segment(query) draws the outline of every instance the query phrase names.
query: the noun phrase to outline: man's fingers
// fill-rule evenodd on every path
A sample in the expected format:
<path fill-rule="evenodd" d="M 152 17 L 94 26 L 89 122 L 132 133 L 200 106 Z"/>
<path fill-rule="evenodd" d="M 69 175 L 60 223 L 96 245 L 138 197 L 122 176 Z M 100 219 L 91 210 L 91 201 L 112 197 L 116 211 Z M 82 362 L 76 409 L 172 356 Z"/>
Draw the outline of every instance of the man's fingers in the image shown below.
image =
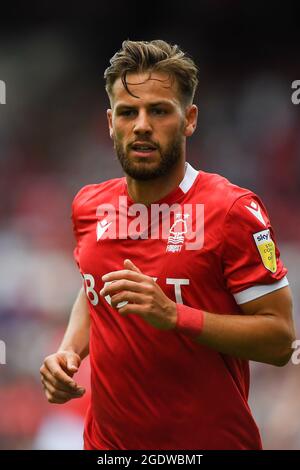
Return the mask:
<path fill-rule="evenodd" d="M 77 355 L 74 355 L 67 357 L 67 369 L 73 374 L 77 372 L 81 361 L 79 356 Z"/>
<path fill-rule="evenodd" d="M 42 382 L 43 384 L 45 380 L 46 381 L 51 384 L 54 388 L 59 389 L 60 391 L 73 392 L 77 392 L 75 391 L 82 387 L 78 387 L 77 383 L 75 387 L 69 385 L 64 382 L 58 380 L 53 377 L 50 372 L 46 367 L 43 373 L 41 373 L 42 378 Z"/>
<path fill-rule="evenodd" d="M 52 385 L 53 384 L 46 380 L 44 380 L 43 383 L 45 391 L 48 400 L 49 402 L 49 398 L 56 401 L 60 401 L 61 400 L 66 401 L 75 398 L 79 398 L 83 396 L 85 392 L 84 388 L 78 390 L 77 392 L 73 391 L 63 391 L 58 389 Z"/>
<path fill-rule="evenodd" d="M 134 314 L 138 315 L 142 317 L 146 317 L 144 316 L 147 315 L 147 308 L 145 308 L 145 306 L 141 304 L 128 304 L 118 309 L 119 314 L 124 315 L 130 314 Z"/>
<path fill-rule="evenodd" d="M 132 270 L 136 272 L 141 273 L 140 269 L 129 259 L 125 259 L 124 261 L 124 265 L 125 269 L 127 269 Z"/>
<path fill-rule="evenodd" d="M 78 395 L 80 394 L 74 395 L 76 394 L 69 394 L 65 392 L 56 391 L 53 393 L 52 393 L 47 389 L 45 389 L 45 394 L 47 399 L 49 403 L 63 404 L 72 399 L 81 398 L 81 396 L 84 394 Z"/>
<path fill-rule="evenodd" d="M 65 399 L 60 399 L 56 398 L 49 392 L 45 388 L 45 394 L 48 401 L 50 403 L 62 404 L 67 402 L 69 400 Z M 69 399 L 71 399 L 70 397 Z"/>
<path fill-rule="evenodd" d="M 133 292 L 123 291 L 111 297 L 111 306 L 115 308 L 121 302 L 126 301 L 131 303 L 132 304 L 140 304 L 144 303 L 145 296 L 141 294 Z"/>
<path fill-rule="evenodd" d="M 77 386 L 74 380 L 55 362 L 56 363 L 51 363 L 50 361 L 46 361 L 40 370 L 40 371 L 42 375 L 46 374 L 49 381 L 49 375 L 58 382 L 74 389 L 78 387 Z"/>
<path fill-rule="evenodd" d="M 103 283 L 104 282 L 125 279 L 137 282 L 141 282 L 144 280 L 149 278 L 150 277 L 140 273 L 132 270 L 126 269 L 123 270 L 115 271 L 105 274 L 102 278 Z"/>
<path fill-rule="evenodd" d="M 40 369 L 42 383 L 44 387 L 46 397 L 49 403 L 62 404 L 74 398 L 80 398 L 85 392 L 84 388 L 78 386 L 72 378 L 73 374 L 77 372 L 81 362 L 80 356 L 74 352 L 66 351 L 61 351 L 46 357 L 43 364 Z"/>
<path fill-rule="evenodd" d="M 76 384 L 74 380 L 58 366 L 54 366 L 56 367 L 52 367 L 52 368 L 50 371 L 55 379 L 70 386 L 74 388 L 76 388 Z"/>
<path fill-rule="evenodd" d="M 66 351 L 58 353 L 57 358 L 62 368 L 67 374 L 72 376 L 77 372 L 79 367 L 81 363 L 81 359 L 79 355 L 73 352 Z M 67 373 L 70 372 L 70 374 Z"/>
<path fill-rule="evenodd" d="M 145 291 L 145 286 L 143 283 L 139 282 L 135 282 L 130 280 L 124 279 L 123 279 L 111 283 L 111 284 L 105 286 L 100 292 L 101 295 L 109 295 L 111 296 L 116 293 L 121 291 L 125 291 L 139 292 L 141 293 Z"/>

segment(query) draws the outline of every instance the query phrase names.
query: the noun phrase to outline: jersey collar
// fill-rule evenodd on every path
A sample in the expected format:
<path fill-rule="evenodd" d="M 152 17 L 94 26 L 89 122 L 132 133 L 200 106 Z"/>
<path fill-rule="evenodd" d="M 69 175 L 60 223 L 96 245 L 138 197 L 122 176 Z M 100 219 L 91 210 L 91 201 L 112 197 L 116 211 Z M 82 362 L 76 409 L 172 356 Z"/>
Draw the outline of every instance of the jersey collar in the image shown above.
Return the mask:
<path fill-rule="evenodd" d="M 194 183 L 199 173 L 199 171 L 195 169 L 187 162 L 185 164 L 185 174 L 181 182 L 178 187 L 173 190 L 167 195 L 163 198 L 155 202 L 155 204 L 166 203 L 172 203 L 176 201 L 182 197 L 190 190 Z M 124 176 L 124 191 L 130 203 L 133 203 L 128 193 L 126 179 Z"/>

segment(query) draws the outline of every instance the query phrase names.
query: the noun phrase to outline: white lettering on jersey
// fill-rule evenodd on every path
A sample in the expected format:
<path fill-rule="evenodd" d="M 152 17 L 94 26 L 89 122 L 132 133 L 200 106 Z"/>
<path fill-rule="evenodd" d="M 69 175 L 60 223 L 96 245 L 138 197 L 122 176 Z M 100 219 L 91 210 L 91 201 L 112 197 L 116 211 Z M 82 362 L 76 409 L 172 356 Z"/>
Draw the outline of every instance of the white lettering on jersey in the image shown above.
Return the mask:
<path fill-rule="evenodd" d="M 172 285 L 173 284 L 175 288 L 175 294 L 176 302 L 180 304 L 183 304 L 182 296 L 181 291 L 181 285 L 189 285 L 189 279 L 181 279 L 171 278 L 167 278 L 166 280 L 166 284 Z"/>
<path fill-rule="evenodd" d="M 83 276 L 85 281 L 86 293 L 87 296 L 91 303 L 95 306 L 97 305 L 99 301 L 99 297 L 97 293 L 94 289 L 95 285 L 95 281 L 93 276 L 90 274 L 84 274 Z M 91 297 L 92 294 L 92 299 Z"/>
<path fill-rule="evenodd" d="M 256 203 L 253 200 L 250 205 L 252 207 L 246 206 L 245 206 L 264 226 L 266 226 L 266 224 L 264 220 L 262 215 L 260 206 Z"/>
<path fill-rule="evenodd" d="M 99 301 L 99 297 L 98 293 L 94 290 L 95 284 L 95 280 L 92 274 L 84 274 L 83 277 L 85 281 L 85 289 L 87 297 L 93 306 L 98 305 Z M 166 278 L 166 284 L 170 285 L 174 285 L 174 289 L 175 297 L 177 303 L 183 304 L 181 289 L 181 285 L 187 285 L 191 284 L 189 279 Z M 123 301 L 118 303 L 117 308 L 120 308 L 126 305 L 129 301 Z M 111 307 L 111 295 L 108 295 L 104 298 Z M 110 284 L 115 281 L 111 281 L 109 282 L 105 282 L 104 287 Z M 152 279 L 156 282 L 158 278 L 153 276 Z"/>
<path fill-rule="evenodd" d="M 124 306 L 129 302 L 127 301 L 121 301 L 123 302 L 119 302 L 116 307 L 118 309 Z M 111 296 L 106 294 L 105 299 L 110 306 L 111 306 Z M 115 281 L 108 281 L 106 282 L 105 283 L 103 287 L 105 287 L 109 285 L 113 282 Z"/>
<path fill-rule="evenodd" d="M 124 306 L 129 302 L 127 301 L 121 301 L 123 302 L 119 302 L 116 307 L 118 309 Z M 106 294 L 105 299 L 110 306 L 111 306 L 111 296 Z M 113 282 L 115 281 L 108 281 L 104 283 L 103 289 L 106 285 L 107 286 Z M 158 280 L 156 279 L 158 278 L 153 278 L 154 281 Z"/>

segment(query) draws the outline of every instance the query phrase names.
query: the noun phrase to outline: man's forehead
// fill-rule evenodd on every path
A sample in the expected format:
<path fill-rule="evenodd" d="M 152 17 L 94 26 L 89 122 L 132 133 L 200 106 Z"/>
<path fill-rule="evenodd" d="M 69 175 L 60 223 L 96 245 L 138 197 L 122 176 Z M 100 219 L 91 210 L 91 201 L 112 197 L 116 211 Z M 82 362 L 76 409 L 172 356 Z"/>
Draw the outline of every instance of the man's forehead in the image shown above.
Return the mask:
<path fill-rule="evenodd" d="M 154 96 L 166 99 L 178 99 L 178 87 L 176 81 L 171 78 L 168 74 L 155 72 L 143 73 L 127 74 L 126 80 L 128 88 L 133 95 L 142 99 Z M 121 78 L 118 78 L 113 85 L 113 97 L 114 101 L 125 100 L 131 99 L 136 101 L 139 98 L 135 98 L 128 93 L 123 84 Z"/>

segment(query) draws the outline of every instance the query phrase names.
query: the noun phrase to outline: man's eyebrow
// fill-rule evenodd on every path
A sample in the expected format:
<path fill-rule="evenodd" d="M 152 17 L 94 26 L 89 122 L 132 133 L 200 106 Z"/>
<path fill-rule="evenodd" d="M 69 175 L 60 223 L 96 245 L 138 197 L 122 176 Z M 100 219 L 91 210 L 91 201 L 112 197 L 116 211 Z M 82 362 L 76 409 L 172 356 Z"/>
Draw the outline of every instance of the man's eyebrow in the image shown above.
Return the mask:
<path fill-rule="evenodd" d="M 155 107 L 153 106 L 167 105 L 171 105 L 172 103 L 171 101 L 167 100 L 161 100 L 163 101 L 154 102 L 149 104 L 149 106 Z"/>
<path fill-rule="evenodd" d="M 121 103 L 117 104 L 115 108 L 117 109 L 122 108 L 135 108 L 136 106 L 125 103 Z"/>
<path fill-rule="evenodd" d="M 133 105 L 121 102 L 116 105 L 116 110 L 123 109 L 135 109 L 139 106 L 135 105 Z M 168 100 L 159 100 L 161 101 L 154 102 L 147 104 L 147 107 L 153 107 L 163 105 L 172 105 L 172 102 Z"/>

